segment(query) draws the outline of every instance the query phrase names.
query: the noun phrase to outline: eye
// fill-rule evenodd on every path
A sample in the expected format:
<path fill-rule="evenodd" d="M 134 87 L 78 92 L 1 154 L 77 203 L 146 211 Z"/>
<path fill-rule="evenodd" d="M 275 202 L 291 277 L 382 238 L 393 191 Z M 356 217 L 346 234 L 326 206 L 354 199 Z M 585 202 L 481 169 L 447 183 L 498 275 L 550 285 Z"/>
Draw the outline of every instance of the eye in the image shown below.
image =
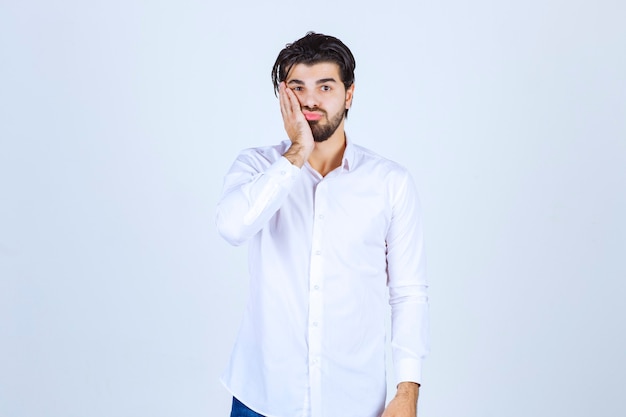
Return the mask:
<path fill-rule="evenodd" d="M 331 87 L 327 85 L 323 85 L 322 87 L 321 85 L 321 90 L 324 91 L 330 91 L 331 89 Z"/>
<path fill-rule="evenodd" d="M 292 90 L 295 91 L 302 91 L 303 89 L 303 87 L 299 86 L 294 87 Z"/>

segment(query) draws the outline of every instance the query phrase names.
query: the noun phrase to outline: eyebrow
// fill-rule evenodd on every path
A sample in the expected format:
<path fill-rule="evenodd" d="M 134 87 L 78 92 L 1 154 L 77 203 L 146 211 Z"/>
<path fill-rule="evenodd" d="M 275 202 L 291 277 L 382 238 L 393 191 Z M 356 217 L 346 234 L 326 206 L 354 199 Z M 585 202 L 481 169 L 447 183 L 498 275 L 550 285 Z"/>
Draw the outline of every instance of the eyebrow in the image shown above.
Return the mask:
<path fill-rule="evenodd" d="M 332 78 L 324 78 L 316 81 L 316 83 L 317 85 L 326 83 L 331 82 L 335 83 L 337 82 L 334 78 L 330 77 Z M 301 80 L 295 79 L 291 79 L 287 84 L 291 84 L 302 85 L 306 84 Z"/>

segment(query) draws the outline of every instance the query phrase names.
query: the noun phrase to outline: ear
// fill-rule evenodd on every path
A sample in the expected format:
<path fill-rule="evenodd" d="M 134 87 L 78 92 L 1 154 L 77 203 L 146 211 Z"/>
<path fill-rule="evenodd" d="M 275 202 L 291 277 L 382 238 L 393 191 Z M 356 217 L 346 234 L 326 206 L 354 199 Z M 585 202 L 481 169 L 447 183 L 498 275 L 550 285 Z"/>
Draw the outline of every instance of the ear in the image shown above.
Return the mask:
<path fill-rule="evenodd" d="M 352 102 L 354 91 L 355 85 L 354 83 L 346 90 L 345 109 L 350 109 Z"/>

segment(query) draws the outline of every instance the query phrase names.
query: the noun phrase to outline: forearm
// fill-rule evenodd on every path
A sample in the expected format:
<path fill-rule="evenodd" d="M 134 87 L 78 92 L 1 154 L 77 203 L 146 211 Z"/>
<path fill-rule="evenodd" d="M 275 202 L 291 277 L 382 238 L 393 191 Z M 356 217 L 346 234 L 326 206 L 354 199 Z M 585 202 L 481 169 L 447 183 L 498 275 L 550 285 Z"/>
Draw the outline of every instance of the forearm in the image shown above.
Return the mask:
<path fill-rule="evenodd" d="M 406 381 L 400 382 L 397 386 L 397 395 L 402 395 L 407 396 L 417 401 L 419 394 L 419 390 L 420 384 L 415 382 Z"/>
<path fill-rule="evenodd" d="M 403 397 L 410 403 L 416 405 L 418 400 L 419 394 L 419 389 L 420 385 L 415 382 L 404 381 L 398 384 L 397 388 L 396 397 Z"/>
<path fill-rule="evenodd" d="M 419 383 L 422 379 L 422 363 L 429 350 L 428 331 L 429 319 L 427 289 L 426 284 L 390 288 L 391 320 L 392 330 L 391 335 L 392 355 L 396 382 L 411 381 Z"/>
<path fill-rule="evenodd" d="M 216 220 L 218 231 L 230 244 L 237 245 L 243 243 L 253 236 L 264 226 L 280 207 L 288 194 L 299 170 L 284 158 L 280 158 L 276 162 L 255 172 L 255 168 L 248 167 L 239 160 L 234 164 L 225 181 L 224 192 L 217 206 Z"/>
<path fill-rule="evenodd" d="M 395 396 L 388 405 L 383 414 L 382 417 L 416 417 L 417 411 L 417 404 L 419 393 L 419 384 L 405 381 L 397 385 L 397 392 Z"/>

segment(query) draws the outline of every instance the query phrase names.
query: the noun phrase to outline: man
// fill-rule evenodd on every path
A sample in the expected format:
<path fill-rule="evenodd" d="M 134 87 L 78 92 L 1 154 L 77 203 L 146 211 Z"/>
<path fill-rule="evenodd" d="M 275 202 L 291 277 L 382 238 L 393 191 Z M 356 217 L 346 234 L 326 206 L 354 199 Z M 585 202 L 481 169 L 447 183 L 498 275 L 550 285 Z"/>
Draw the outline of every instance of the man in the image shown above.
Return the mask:
<path fill-rule="evenodd" d="M 306 417 L 415 417 L 423 357 L 427 354 L 427 294 L 419 203 L 412 180 L 404 168 L 357 145 L 345 136 L 344 123 L 353 98 L 355 61 L 349 49 L 337 38 L 311 32 L 281 51 L 271 72 L 288 139 L 278 145 L 242 151 L 225 177 L 224 189 L 217 211 L 218 230 L 227 241 L 235 245 L 249 242 L 250 297 L 229 365 L 221 381 L 234 396 L 231 416 Z M 393 360 L 398 393 L 386 408 L 385 343 L 385 303 L 391 304 Z"/>

